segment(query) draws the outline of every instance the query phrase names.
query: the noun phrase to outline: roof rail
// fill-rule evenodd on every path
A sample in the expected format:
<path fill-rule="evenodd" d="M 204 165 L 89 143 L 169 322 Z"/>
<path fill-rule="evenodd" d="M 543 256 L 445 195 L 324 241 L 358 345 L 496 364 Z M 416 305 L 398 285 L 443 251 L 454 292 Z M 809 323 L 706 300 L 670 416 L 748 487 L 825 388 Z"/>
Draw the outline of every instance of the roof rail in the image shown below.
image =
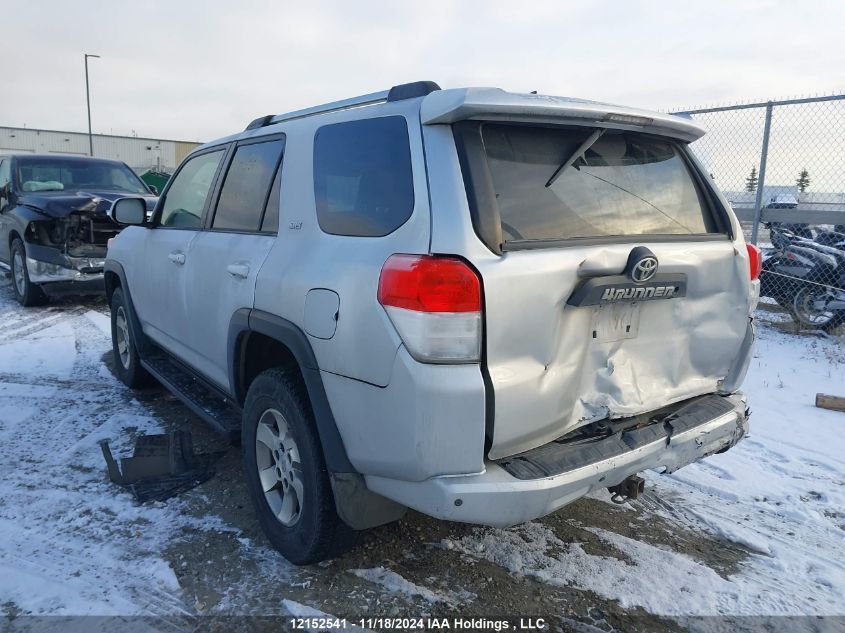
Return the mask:
<path fill-rule="evenodd" d="M 256 119 L 249 123 L 245 130 L 246 131 L 263 127 L 269 124 L 273 117 L 273 115 L 266 115 Z"/>
<path fill-rule="evenodd" d="M 419 81 L 410 83 L 393 86 L 390 90 L 367 94 L 273 116 L 269 115 L 256 119 L 249 124 L 246 129 L 250 130 L 278 123 L 307 117 L 311 116 L 383 103 L 409 99 L 424 96 L 440 88 L 435 82 L 427 81 Z"/>
<path fill-rule="evenodd" d="M 312 116 L 318 114 L 322 114 L 354 108 L 377 104 L 386 102 L 388 97 L 389 91 L 377 92 L 328 103 L 274 116 L 267 125 Z"/>

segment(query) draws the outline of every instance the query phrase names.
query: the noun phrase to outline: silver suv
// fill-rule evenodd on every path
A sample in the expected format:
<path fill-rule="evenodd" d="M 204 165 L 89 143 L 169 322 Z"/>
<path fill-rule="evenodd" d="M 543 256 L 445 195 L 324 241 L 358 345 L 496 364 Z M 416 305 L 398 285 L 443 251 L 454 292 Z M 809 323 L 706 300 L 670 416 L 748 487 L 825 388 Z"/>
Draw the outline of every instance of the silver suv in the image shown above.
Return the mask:
<path fill-rule="evenodd" d="M 704 132 L 687 119 L 587 101 L 482 88 L 440 90 L 433 82 L 419 82 L 310 109 L 257 119 L 241 133 L 206 144 L 186 158 L 164 191 L 149 221 L 140 198 L 120 198 L 111 209 L 113 219 L 128 226 L 110 245 L 105 268 L 117 373 L 132 388 L 154 377 L 206 421 L 241 441 L 246 480 L 258 517 L 271 542 L 290 560 L 301 565 L 334 556 L 351 544 L 357 531 L 396 520 L 409 507 L 441 519 L 506 527 L 545 515 L 598 488 L 631 498 L 640 488 L 639 471 L 656 468 L 669 472 L 735 445 L 747 434 L 747 408 L 739 388 L 749 363 L 754 334 L 750 315 L 758 297 L 759 251 L 745 244 L 738 220 L 687 146 Z"/>

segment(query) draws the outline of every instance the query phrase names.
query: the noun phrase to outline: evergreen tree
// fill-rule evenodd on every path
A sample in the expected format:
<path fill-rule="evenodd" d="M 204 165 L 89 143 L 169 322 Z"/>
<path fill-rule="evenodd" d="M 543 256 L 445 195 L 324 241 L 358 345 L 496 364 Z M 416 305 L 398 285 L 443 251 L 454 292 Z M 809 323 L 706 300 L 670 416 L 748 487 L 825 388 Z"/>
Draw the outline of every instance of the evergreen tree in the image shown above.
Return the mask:
<path fill-rule="evenodd" d="M 752 167 L 750 174 L 746 180 L 745 184 L 747 192 L 753 192 L 756 190 L 758 183 L 758 179 L 756 167 Z"/>
<path fill-rule="evenodd" d="M 801 193 L 804 193 L 809 186 L 811 182 L 808 171 L 805 167 L 800 172 L 798 177 L 796 181 L 796 185 Z"/>

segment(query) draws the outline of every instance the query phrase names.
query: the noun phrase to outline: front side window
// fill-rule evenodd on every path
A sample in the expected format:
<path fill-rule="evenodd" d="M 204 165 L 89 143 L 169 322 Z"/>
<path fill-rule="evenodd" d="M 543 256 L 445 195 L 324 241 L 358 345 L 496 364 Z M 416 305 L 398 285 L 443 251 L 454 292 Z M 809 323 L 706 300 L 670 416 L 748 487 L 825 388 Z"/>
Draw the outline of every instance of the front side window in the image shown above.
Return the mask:
<path fill-rule="evenodd" d="M 393 116 L 346 122 L 324 126 L 317 131 L 314 144 L 314 187 L 319 225 L 324 232 L 338 235 L 378 237 L 389 234 L 410 219 L 414 205 L 414 196 L 408 127 L 404 117 Z"/>
<path fill-rule="evenodd" d="M 22 192 L 58 191 L 69 190 L 75 191 L 84 190 L 124 192 L 134 194 L 149 194 L 148 189 L 136 174 L 125 165 L 118 162 L 93 159 L 73 159 L 58 157 L 23 157 L 17 159 L 17 181 Z"/>
<path fill-rule="evenodd" d="M 159 222 L 161 226 L 179 228 L 197 228 L 201 226 L 202 214 L 212 186 L 216 173 L 225 151 L 221 149 L 191 158 L 182 167 L 174 178 L 166 192 Z"/>
<path fill-rule="evenodd" d="M 555 240 L 589 237 L 653 235 L 681 235 L 713 233 L 717 230 L 681 153 L 673 142 L 641 134 L 608 130 L 591 141 L 594 130 L 551 128 L 486 123 L 482 129 L 482 138 L 500 216 L 504 243 L 532 240 Z"/>
<path fill-rule="evenodd" d="M 265 204 L 282 150 L 283 144 L 282 138 L 271 141 L 247 144 L 237 147 L 223 183 L 212 225 L 214 229 L 254 232 L 260 229 Z"/>

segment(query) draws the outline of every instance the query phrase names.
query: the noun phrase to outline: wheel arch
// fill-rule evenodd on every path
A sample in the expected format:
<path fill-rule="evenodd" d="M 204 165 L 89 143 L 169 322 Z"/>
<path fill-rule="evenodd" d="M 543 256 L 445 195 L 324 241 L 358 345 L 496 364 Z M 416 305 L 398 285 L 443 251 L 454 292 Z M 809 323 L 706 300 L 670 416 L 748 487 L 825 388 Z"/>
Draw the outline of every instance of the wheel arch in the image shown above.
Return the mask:
<path fill-rule="evenodd" d="M 12 228 L 9 232 L 8 238 L 8 242 L 7 246 L 11 255 L 11 249 L 12 245 L 16 239 L 20 239 L 25 245 L 25 240 L 23 235 L 16 228 Z"/>
<path fill-rule="evenodd" d="M 142 355 L 149 350 L 149 343 L 143 331 L 133 303 L 131 292 L 128 286 L 124 269 L 120 263 L 107 259 L 104 264 L 104 279 L 107 303 L 111 307 L 112 296 L 119 287 L 122 291 L 128 312 L 130 329 L 139 353 Z"/>
<path fill-rule="evenodd" d="M 297 370 L 303 381 L 310 400 L 327 467 L 331 473 L 357 473 L 350 463 L 326 395 L 316 358 L 306 336 L 298 326 L 287 320 L 263 311 L 244 308 L 235 312 L 230 321 L 228 336 L 228 358 L 230 388 L 239 405 L 243 405 L 250 382 L 257 374 L 271 366 L 286 366 Z"/>

